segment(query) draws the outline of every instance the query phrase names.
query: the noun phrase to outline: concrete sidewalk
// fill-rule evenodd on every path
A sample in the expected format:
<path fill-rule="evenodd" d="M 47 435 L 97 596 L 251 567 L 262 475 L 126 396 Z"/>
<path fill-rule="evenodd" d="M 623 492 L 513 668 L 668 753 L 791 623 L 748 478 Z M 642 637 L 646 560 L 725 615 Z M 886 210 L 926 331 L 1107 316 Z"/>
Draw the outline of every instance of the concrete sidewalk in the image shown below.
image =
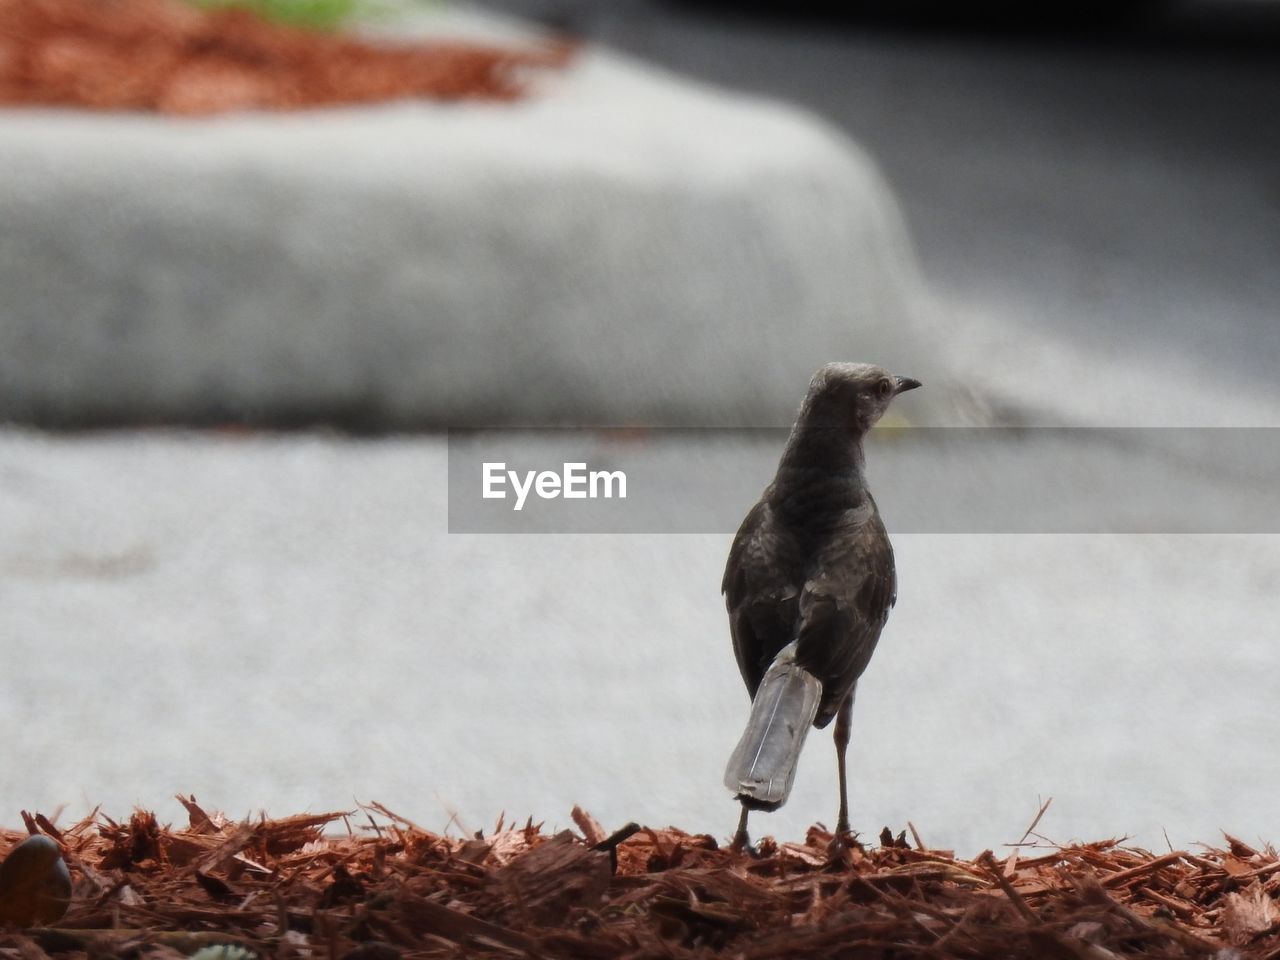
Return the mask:
<path fill-rule="evenodd" d="M 440 436 L 355 442 L 330 438 L 141 433 L 70 438 L 0 431 L 0 624 L 8 665 L 0 677 L 0 726 L 11 732 L 8 761 L 0 770 L 0 815 L 14 823 L 19 809 L 83 813 L 99 802 L 116 818 L 140 802 L 175 820 L 183 812 L 165 799 L 181 790 L 231 814 L 348 808 L 355 799 L 377 799 L 428 827 L 487 827 L 501 813 L 564 825 L 575 802 L 612 827 L 632 819 L 728 836 L 737 814 L 719 779 L 747 710 L 717 589 L 731 535 L 447 535 L 445 444 Z M 1019 837 L 1044 796 L 1055 802 L 1040 831 L 1058 840 L 1125 834 L 1148 848 L 1215 840 L 1221 827 L 1250 841 L 1277 835 L 1272 802 L 1280 783 L 1270 757 L 1279 652 L 1268 629 L 1280 580 L 1280 536 L 955 535 L 894 533 L 901 596 L 858 698 L 852 756 L 853 822 L 865 833 L 914 821 L 930 844 L 971 852 Z M 834 765 L 827 735 L 813 735 L 790 803 L 755 829 L 792 838 L 834 815 Z M 882 458 L 872 465 L 880 489 L 895 487 L 907 462 Z M 921 462 L 943 471 L 957 465 L 925 450 Z"/>

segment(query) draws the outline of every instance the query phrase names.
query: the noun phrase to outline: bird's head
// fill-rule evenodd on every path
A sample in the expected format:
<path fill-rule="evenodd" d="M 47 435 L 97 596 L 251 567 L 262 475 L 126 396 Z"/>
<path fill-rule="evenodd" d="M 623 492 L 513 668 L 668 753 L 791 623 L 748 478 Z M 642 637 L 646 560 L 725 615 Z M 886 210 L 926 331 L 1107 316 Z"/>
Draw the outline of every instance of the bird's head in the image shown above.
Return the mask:
<path fill-rule="evenodd" d="M 897 395 L 921 386 L 919 381 L 909 377 L 896 376 L 873 364 L 843 362 L 832 362 L 821 367 L 812 378 L 801 417 L 818 419 L 826 426 L 840 425 L 859 437 L 872 427 L 881 417 Z"/>

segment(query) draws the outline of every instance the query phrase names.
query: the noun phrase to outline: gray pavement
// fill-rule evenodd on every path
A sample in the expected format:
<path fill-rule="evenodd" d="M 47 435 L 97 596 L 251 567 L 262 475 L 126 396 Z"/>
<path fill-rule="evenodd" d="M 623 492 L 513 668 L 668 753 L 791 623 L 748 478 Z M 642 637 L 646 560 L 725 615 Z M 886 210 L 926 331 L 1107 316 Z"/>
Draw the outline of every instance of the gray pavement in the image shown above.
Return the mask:
<path fill-rule="evenodd" d="M 1280 71 L 1266 56 L 875 32 L 845 23 L 784 23 L 702 13 L 672 4 L 499 0 L 494 5 L 520 15 L 567 8 L 594 45 L 563 78 L 541 81 L 539 98 L 515 107 L 457 109 L 421 104 L 280 118 L 236 117 L 197 123 L 9 111 L 0 130 L 0 283 L 5 289 L 0 415 L 66 423 L 339 421 L 361 428 L 536 422 L 782 424 L 790 417 L 792 384 L 831 355 L 875 359 L 932 382 L 927 422 L 1011 420 L 1122 425 L 1275 425 L 1279 419 L 1280 212 L 1273 201 Z M 508 21 L 436 5 L 386 30 L 522 37 Z"/>
<path fill-rule="evenodd" d="M 339 808 L 374 798 L 429 827 L 488 827 L 500 813 L 565 825 L 576 802 L 613 827 L 632 819 L 728 836 L 736 815 L 719 777 L 747 712 L 717 588 L 731 534 L 462 535 L 446 533 L 447 445 L 442 437 L 345 440 L 327 437 L 141 433 L 64 437 L 0 431 L 0 629 L 8 665 L 0 677 L 0 725 L 12 732 L 0 779 L 0 812 L 12 823 L 20 809 L 83 813 L 99 802 L 116 817 L 138 802 L 180 820 L 173 793 L 186 790 L 233 815 Z M 1170 534 L 1026 535 L 895 533 L 901 597 L 859 695 L 852 752 L 854 824 L 868 833 L 914 821 L 928 842 L 971 852 L 1019 837 L 1044 796 L 1056 799 L 1040 830 L 1057 841 L 1123 832 L 1150 848 L 1215 840 L 1221 827 L 1249 840 L 1275 837 L 1274 682 L 1280 660 L 1270 625 L 1280 584 L 1280 537 Z M 812 736 L 789 805 L 757 827 L 789 838 L 834 815 L 834 771 L 827 734 Z M 884 456 L 871 464 L 877 489 L 892 490 L 912 461 Z M 917 468 L 956 471 L 964 463 L 922 450 Z M 772 458 L 746 449 L 739 468 L 769 474 Z"/>
<path fill-rule="evenodd" d="M 1023 408 L 1055 412 L 1073 422 L 1123 424 L 1276 424 L 1280 419 L 1280 313 L 1280 219 L 1275 173 L 1280 152 L 1280 32 L 1272 5 L 1182 4 L 1184 22 L 1199 25 L 1182 43 L 1163 42 L 1155 31 L 1107 42 L 1052 41 L 1044 37 L 879 29 L 852 16 L 815 19 L 739 15 L 729 6 L 637 0 L 613 5 L 581 0 L 495 0 L 496 6 L 529 16 L 552 15 L 592 38 L 697 79 L 803 106 L 853 137 L 878 163 L 902 205 L 926 280 L 936 297 L 942 351 L 957 368 L 971 372 Z M 1195 35 L 1209 36 L 1214 17 L 1229 17 L 1241 39 L 1236 47 L 1194 42 Z"/>

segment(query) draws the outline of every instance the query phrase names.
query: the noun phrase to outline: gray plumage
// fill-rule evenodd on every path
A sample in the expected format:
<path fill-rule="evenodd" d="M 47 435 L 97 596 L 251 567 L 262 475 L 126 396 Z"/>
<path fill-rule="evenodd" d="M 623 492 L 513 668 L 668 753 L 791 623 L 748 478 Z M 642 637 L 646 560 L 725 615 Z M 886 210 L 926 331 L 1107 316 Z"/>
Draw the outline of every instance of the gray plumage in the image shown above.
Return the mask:
<path fill-rule="evenodd" d="M 817 677 L 796 663 L 797 641 L 793 641 L 775 657 L 756 691 L 748 724 L 727 766 L 725 785 L 734 795 L 758 809 L 775 809 L 787 799 L 794 781 L 798 758 L 809 728 L 813 724 L 824 688 Z"/>
<path fill-rule="evenodd" d="M 744 844 L 747 809 L 776 809 L 787 799 L 808 726 L 823 728 L 836 717 L 836 741 L 841 793 L 837 835 L 848 832 L 844 756 L 856 683 L 869 662 L 896 597 L 896 578 L 892 548 L 864 475 L 863 439 L 897 394 L 920 386 L 914 379 L 894 376 L 870 364 L 830 363 L 815 373 L 771 484 L 745 518 L 732 545 L 722 584 L 738 666 L 753 701 L 751 717 L 726 770 L 725 784 L 744 805 L 736 842 Z"/>

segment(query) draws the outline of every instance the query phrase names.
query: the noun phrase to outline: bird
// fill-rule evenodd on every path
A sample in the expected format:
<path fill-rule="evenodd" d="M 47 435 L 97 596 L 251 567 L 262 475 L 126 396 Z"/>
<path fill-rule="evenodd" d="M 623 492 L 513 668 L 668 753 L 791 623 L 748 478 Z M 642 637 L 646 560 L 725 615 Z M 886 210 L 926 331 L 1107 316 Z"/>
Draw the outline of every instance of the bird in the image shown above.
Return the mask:
<path fill-rule="evenodd" d="M 849 832 L 846 756 L 857 683 L 869 663 L 898 594 L 893 549 L 865 477 L 864 438 L 898 395 L 921 386 L 920 382 L 866 363 L 832 362 L 821 367 L 812 378 L 772 480 L 742 522 L 730 549 L 722 584 L 737 665 L 753 702 L 748 722 L 726 768 L 724 783 L 742 806 L 733 849 L 750 849 L 747 823 L 750 810 L 776 810 L 787 800 L 808 729 L 825 727 L 833 720 L 839 784 L 839 807 L 833 845 L 843 844 Z"/>

